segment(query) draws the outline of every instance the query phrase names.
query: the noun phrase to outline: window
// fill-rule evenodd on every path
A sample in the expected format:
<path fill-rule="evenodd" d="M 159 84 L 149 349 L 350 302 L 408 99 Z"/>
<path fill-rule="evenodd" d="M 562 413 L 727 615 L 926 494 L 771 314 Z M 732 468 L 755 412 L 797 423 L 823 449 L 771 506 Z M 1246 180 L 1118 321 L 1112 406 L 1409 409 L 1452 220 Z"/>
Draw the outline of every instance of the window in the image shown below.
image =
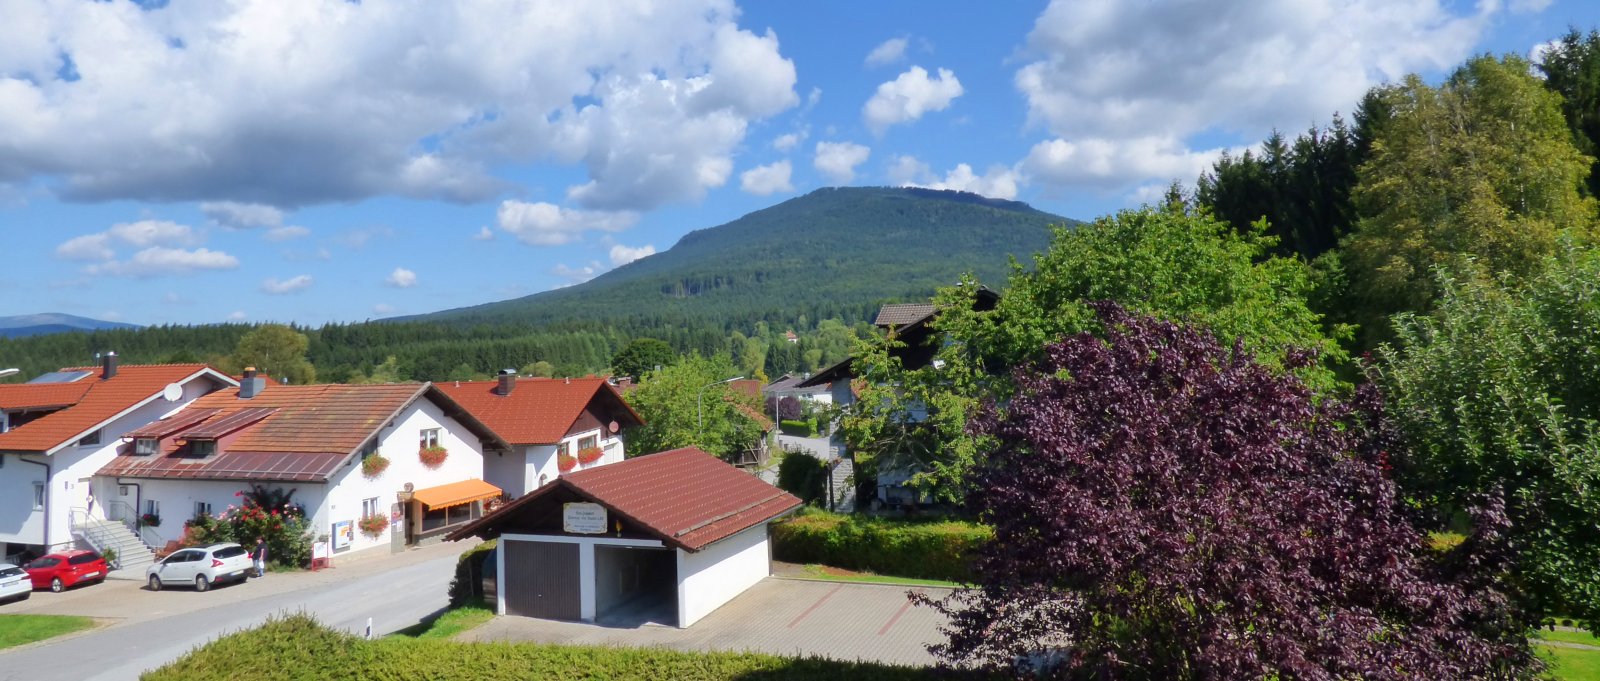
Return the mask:
<path fill-rule="evenodd" d="M 571 455 L 571 441 L 561 441 L 556 448 L 556 453 L 558 457 L 562 455 Z"/>
<path fill-rule="evenodd" d="M 98 560 L 102 557 L 94 552 L 90 552 L 72 556 L 68 558 L 68 565 L 81 565 L 93 562 Z"/>
<path fill-rule="evenodd" d="M 362 518 L 367 518 L 380 515 L 378 503 L 379 499 L 375 497 L 363 500 L 362 505 Z"/>
<path fill-rule="evenodd" d="M 440 430 L 436 428 L 434 429 L 425 429 L 420 431 L 420 449 L 428 449 L 440 446 Z"/>
<path fill-rule="evenodd" d="M 47 568 L 56 566 L 61 562 L 59 558 L 49 557 L 42 557 L 29 563 L 24 567 L 33 568 Z"/>
<path fill-rule="evenodd" d="M 97 429 L 81 438 L 77 443 L 78 446 L 92 446 L 101 444 L 102 438 L 102 430 Z"/>
<path fill-rule="evenodd" d="M 578 445 L 579 450 L 593 448 L 598 446 L 598 436 L 587 436 L 580 439 Z"/>
<path fill-rule="evenodd" d="M 246 555 L 246 550 L 239 546 L 232 546 L 219 549 L 212 554 L 216 558 L 221 559 L 232 558 Z"/>
<path fill-rule="evenodd" d="M 378 452 L 378 438 L 372 438 L 365 442 L 360 450 L 360 459 L 363 461 Z"/>
<path fill-rule="evenodd" d="M 208 457 L 216 454 L 217 444 L 215 440 L 189 440 L 190 452 L 190 456 L 198 458 Z"/>
<path fill-rule="evenodd" d="M 119 485 L 119 496 L 125 497 L 129 496 L 130 490 L 130 486 L 126 485 Z"/>
<path fill-rule="evenodd" d="M 39 482 L 33 483 L 34 499 L 33 510 L 43 510 L 45 505 L 45 483 Z"/>
<path fill-rule="evenodd" d="M 458 504 L 447 508 L 435 509 L 430 508 L 424 513 L 422 531 L 429 531 L 466 522 L 476 517 L 477 504 Z"/>
<path fill-rule="evenodd" d="M 135 440 L 135 454 L 143 456 L 153 455 L 157 453 L 158 449 L 158 440 L 151 438 L 139 438 Z"/>
<path fill-rule="evenodd" d="M 197 518 L 210 516 L 212 512 L 212 507 L 210 503 L 201 501 L 203 502 L 195 502 L 194 509 L 194 517 Z"/>
<path fill-rule="evenodd" d="M 160 510 L 159 501 L 152 499 L 145 499 L 145 514 L 160 517 Z"/>

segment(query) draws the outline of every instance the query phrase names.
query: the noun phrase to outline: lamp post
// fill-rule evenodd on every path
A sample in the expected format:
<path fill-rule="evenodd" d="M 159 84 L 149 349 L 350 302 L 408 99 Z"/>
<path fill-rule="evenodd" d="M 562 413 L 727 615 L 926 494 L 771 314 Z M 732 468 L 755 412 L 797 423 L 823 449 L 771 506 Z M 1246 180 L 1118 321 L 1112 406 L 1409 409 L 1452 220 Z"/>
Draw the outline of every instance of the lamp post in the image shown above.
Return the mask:
<path fill-rule="evenodd" d="M 717 385 L 724 384 L 743 379 L 743 375 L 731 378 L 714 382 L 701 387 L 697 392 L 697 436 L 703 434 L 703 392 L 707 389 Z"/>

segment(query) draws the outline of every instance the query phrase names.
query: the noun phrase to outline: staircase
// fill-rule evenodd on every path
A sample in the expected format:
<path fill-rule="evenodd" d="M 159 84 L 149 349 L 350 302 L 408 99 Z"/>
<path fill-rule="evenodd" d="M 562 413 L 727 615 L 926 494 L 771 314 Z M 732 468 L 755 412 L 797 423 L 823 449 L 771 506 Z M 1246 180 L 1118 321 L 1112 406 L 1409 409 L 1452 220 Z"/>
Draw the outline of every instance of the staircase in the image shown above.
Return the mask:
<path fill-rule="evenodd" d="M 836 459 L 831 467 L 830 491 L 832 495 L 831 504 L 834 511 L 842 513 L 850 513 L 854 511 L 856 500 L 856 495 L 853 472 L 853 459 L 841 457 Z"/>
<path fill-rule="evenodd" d="M 153 550 L 122 522 L 91 518 L 75 517 L 74 530 L 85 543 L 102 553 L 109 549 L 116 552 L 115 566 L 109 577 L 143 580 L 145 568 L 155 562 Z"/>

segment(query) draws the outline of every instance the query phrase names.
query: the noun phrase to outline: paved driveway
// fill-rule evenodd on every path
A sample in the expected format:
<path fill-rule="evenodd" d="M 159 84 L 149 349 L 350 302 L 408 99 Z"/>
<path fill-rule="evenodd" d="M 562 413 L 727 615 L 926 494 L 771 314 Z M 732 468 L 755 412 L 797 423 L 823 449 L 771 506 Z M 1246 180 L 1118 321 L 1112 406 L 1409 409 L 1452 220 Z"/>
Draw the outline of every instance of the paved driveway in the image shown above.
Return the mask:
<path fill-rule="evenodd" d="M 846 660 L 865 660 L 908 665 L 928 665 L 934 662 L 925 645 L 944 640 L 939 630 L 945 619 L 927 607 L 913 606 L 907 598 L 907 587 L 768 578 L 687 629 L 648 624 L 630 628 L 502 616 L 461 636 L 464 641 L 530 641 L 580 645 L 659 646 L 683 650 L 752 651 L 783 655 L 817 655 Z M 949 593 L 947 589 L 916 587 L 917 591 L 936 597 Z"/>

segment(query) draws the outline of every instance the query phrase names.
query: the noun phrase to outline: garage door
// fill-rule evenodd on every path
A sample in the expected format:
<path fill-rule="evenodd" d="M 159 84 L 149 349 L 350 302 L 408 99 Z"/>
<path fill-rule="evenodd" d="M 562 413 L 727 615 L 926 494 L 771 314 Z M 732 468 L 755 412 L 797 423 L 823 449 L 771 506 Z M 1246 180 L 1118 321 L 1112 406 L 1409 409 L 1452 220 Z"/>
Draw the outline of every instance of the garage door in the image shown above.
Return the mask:
<path fill-rule="evenodd" d="M 577 620 L 581 618 L 579 567 L 579 545 L 567 543 L 519 541 L 504 541 L 506 574 L 502 581 L 508 614 L 549 619 Z"/>

